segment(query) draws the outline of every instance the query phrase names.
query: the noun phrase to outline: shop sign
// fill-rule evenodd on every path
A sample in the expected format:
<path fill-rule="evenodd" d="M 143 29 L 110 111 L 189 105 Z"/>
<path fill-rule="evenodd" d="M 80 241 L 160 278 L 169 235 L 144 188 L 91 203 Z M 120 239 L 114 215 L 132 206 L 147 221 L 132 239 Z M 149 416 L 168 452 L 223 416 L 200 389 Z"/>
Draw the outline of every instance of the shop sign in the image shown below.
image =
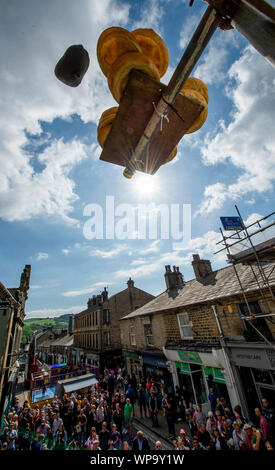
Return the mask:
<path fill-rule="evenodd" d="M 236 365 L 246 367 L 269 369 L 272 367 L 269 360 L 265 350 L 249 349 L 239 348 L 231 349 L 232 358 Z"/>
<path fill-rule="evenodd" d="M 225 378 L 220 368 L 205 366 L 204 369 L 205 374 L 207 378 L 208 379 L 210 375 L 214 378 L 213 379 L 214 382 L 225 383 Z"/>
<path fill-rule="evenodd" d="M 275 351 L 271 349 L 268 349 L 267 351 L 266 349 L 266 353 L 268 358 L 270 362 L 271 369 L 275 369 Z"/>
<path fill-rule="evenodd" d="M 188 374 L 189 375 L 191 373 L 190 366 L 188 363 L 178 362 L 176 360 L 175 364 L 177 371 L 179 368 L 180 373 L 184 374 Z"/>
<path fill-rule="evenodd" d="M 197 363 L 201 364 L 202 362 L 200 357 L 198 353 L 197 353 L 178 351 L 178 354 L 181 360 L 181 361 L 186 362 L 190 362 Z"/>
<path fill-rule="evenodd" d="M 123 351 L 123 354 L 125 358 L 130 358 L 134 359 L 139 360 L 139 357 L 137 353 L 132 351 Z"/>
<path fill-rule="evenodd" d="M 143 363 L 146 364 L 157 367 L 162 368 L 167 368 L 167 361 L 162 359 L 162 358 L 150 356 L 144 355 L 142 355 Z"/>

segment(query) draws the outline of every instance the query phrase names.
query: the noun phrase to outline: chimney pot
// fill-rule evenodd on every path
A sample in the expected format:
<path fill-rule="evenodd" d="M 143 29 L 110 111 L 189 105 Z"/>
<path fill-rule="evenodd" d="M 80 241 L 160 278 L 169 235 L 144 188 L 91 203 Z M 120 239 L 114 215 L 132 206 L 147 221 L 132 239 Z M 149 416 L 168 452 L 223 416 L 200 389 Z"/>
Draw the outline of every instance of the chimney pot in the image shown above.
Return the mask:
<path fill-rule="evenodd" d="M 127 282 L 128 288 L 133 288 L 134 286 L 134 282 L 131 278 L 130 276 L 129 279 Z"/>
<path fill-rule="evenodd" d="M 184 282 L 183 277 L 179 270 L 179 267 L 173 266 L 173 272 L 171 271 L 170 266 L 170 265 L 166 266 L 165 267 L 165 280 L 167 289 L 179 288 L 184 286 Z"/>
<path fill-rule="evenodd" d="M 193 259 L 192 264 L 195 276 L 198 281 L 211 273 L 212 273 L 212 269 L 211 262 L 208 260 L 201 260 L 199 254 L 193 254 Z"/>

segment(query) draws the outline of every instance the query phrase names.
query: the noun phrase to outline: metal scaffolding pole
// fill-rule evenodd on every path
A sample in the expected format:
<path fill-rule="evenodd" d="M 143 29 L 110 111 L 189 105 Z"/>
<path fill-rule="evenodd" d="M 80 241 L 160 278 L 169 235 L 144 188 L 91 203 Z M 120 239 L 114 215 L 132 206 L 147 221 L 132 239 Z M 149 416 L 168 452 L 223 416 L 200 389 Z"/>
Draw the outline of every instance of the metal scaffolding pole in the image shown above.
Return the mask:
<path fill-rule="evenodd" d="M 236 210 L 240 218 L 244 228 L 244 232 L 245 232 L 248 239 L 250 243 L 256 259 L 258 268 L 261 276 L 263 279 L 263 281 L 267 283 L 267 286 L 271 295 L 272 298 L 274 298 L 274 295 L 272 290 L 266 277 L 265 273 L 260 264 L 260 262 L 256 251 L 253 243 L 245 225 L 241 215 L 237 206 L 236 204 L 235 206 Z"/>

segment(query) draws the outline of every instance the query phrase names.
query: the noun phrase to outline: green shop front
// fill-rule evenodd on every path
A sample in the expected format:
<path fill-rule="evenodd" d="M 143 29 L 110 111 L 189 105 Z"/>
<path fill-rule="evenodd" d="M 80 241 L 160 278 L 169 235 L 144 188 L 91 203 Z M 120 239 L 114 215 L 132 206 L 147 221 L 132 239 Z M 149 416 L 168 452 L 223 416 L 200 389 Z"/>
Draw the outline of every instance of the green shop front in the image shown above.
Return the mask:
<path fill-rule="evenodd" d="M 177 349 L 164 349 L 164 353 L 168 361 L 173 378 L 174 386 L 185 386 L 190 395 L 190 400 L 195 404 L 201 404 L 204 412 L 210 411 L 210 406 L 208 398 L 209 392 L 209 388 L 213 387 L 218 396 L 223 396 L 230 403 L 225 377 L 222 369 L 213 352 L 207 352 L 185 351 Z"/>
<path fill-rule="evenodd" d="M 122 352 L 124 361 L 124 365 L 126 373 L 126 374 L 132 376 L 134 373 L 137 379 L 138 379 L 143 376 L 142 375 L 142 370 L 143 366 L 142 359 L 139 354 L 139 353 L 134 351 L 123 349 Z"/>

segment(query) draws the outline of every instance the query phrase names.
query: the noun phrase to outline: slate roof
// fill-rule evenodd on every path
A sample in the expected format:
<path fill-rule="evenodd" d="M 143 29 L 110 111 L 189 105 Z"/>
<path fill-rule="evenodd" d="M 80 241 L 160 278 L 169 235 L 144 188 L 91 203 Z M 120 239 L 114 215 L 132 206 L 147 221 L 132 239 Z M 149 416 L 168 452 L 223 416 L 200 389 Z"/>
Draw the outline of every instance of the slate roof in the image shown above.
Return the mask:
<path fill-rule="evenodd" d="M 73 344 L 73 335 L 68 335 L 70 334 L 66 335 L 61 338 L 59 338 L 55 340 L 51 343 L 51 346 L 72 346 Z"/>
<path fill-rule="evenodd" d="M 121 320 L 129 319 L 139 316 L 176 308 L 215 300 L 234 295 L 241 294 L 241 289 L 236 275 L 233 266 L 229 266 L 213 272 L 198 281 L 194 279 L 186 282 L 182 288 L 166 290 L 142 307 L 125 316 Z M 258 290 L 253 273 L 250 266 L 242 265 L 236 267 L 240 279 L 246 293 L 252 291 Z M 271 285 L 275 285 L 275 271 L 271 274 L 275 266 L 275 263 L 264 263 L 264 270 L 267 277 L 271 275 L 269 281 Z M 257 266 L 254 269 L 257 275 Z"/>

